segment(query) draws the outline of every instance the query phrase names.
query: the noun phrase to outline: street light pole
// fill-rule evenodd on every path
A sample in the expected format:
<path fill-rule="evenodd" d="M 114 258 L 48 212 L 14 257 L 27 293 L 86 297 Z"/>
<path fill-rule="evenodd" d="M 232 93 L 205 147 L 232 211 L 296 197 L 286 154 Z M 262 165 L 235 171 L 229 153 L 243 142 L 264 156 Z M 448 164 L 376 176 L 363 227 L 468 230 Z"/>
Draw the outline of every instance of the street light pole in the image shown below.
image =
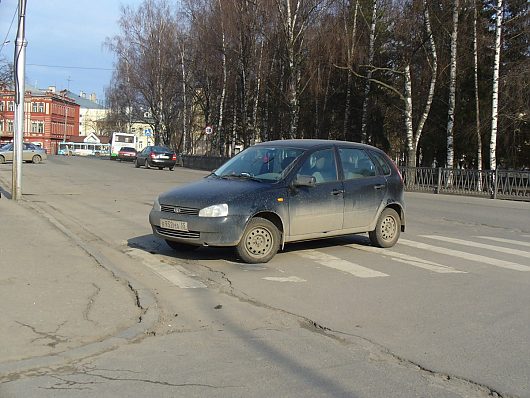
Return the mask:
<path fill-rule="evenodd" d="M 15 114 L 14 145 L 12 173 L 12 199 L 17 201 L 21 199 L 22 194 L 21 190 L 22 182 L 22 164 L 24 124 L 25 80 L 25 59 L 27 42 L 25 39 L 25 24 L 26 0 L 19 0 L 19 10 L 18 8 L 19 20 L 14 57 L 15 73 Z"/>

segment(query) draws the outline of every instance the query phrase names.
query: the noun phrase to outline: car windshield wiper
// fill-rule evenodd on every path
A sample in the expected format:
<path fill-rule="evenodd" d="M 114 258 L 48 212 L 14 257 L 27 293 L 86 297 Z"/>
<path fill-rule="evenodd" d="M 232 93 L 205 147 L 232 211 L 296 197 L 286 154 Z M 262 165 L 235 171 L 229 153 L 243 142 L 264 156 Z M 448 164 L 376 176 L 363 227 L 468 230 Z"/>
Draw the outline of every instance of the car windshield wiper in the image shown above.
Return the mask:
<path fill-rule="evenodd" d="M 221 178 L 226 179 L 249 179 L 255 181 L 262 182 L 262 179 L 258 178 L 254 176 L 250 173 L 246 172 L 242 172 L 238 174 L 229 174 L 220 176 Z"/>

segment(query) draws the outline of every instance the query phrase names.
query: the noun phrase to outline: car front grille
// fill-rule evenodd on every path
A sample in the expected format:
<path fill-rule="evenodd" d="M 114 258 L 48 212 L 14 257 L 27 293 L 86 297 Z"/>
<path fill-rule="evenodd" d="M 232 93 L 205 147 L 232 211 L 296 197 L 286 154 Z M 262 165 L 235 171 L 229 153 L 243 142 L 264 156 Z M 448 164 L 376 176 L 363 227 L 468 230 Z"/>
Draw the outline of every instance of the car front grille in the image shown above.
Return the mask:
<path fill-rule="evenodd" d="M 200 232 L 194 231 L 179 231 L 168 229 L 163 228 L 156 226 L 155 228 L 159 234 L 170 237 L 181 238 L 196 239 L 200 238 Z"/>
<path fill-rule="evenodd" d="M 176 214 L 193 215 L 198 215 L 199 213 L 199 209 L 179 206 L 167 205 L 161 204 L 161 211 L 164 212 L 172 213 Z"/>

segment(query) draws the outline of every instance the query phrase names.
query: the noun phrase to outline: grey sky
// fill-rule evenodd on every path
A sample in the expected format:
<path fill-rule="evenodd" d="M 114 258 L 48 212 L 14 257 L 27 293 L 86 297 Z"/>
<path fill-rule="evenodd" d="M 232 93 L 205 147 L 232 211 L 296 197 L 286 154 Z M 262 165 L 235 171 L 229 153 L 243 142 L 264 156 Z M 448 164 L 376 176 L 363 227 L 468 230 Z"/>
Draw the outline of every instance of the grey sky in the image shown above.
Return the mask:
<path fill-rule="evenodd" d="M 96 93 L 98 99 L 104 100 L 104 91 L 110 80 L 114 59 L 113 55 L 102 46 L 106 37 L 111 37 L 119 32 L 117 22 L 119 18 L 121 5 L 138 6 L 143 0 L 27 0 L 26 19 L 26 39 L 28 43 L 26 55 L 26 83 L 42 88 L 54 85 L 59 90 L 69 87 L 72 92 Z M 18 0 L 0 0 L 0 59 L 12 61 L 17 28 Z M 4 40 L 11 41 L 2 47 Z M 9 32 L 12 19 L 13 23 Z"/>

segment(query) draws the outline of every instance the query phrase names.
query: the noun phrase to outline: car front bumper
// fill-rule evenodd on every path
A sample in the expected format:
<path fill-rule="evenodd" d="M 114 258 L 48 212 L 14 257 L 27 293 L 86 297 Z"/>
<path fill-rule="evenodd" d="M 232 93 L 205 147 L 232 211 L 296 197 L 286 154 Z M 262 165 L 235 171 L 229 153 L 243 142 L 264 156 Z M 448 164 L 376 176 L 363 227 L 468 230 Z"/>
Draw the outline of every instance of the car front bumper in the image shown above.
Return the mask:
<path fill-rule="evenodd" d="M 236 246 L 239 242 L 243 234 L 248 218 L 245 216 L 231 215 L 224 217 L 200 217 L 196 215 L 184 215 L 152 210 L 149 215 L 149 219 L 154 235 L 163 239 L 188 244 L 200 246 Z M 187 231 L 182 231 L 160 228 L 160 219 L 165 219 L 179 221 L 187 222 Z"/>

